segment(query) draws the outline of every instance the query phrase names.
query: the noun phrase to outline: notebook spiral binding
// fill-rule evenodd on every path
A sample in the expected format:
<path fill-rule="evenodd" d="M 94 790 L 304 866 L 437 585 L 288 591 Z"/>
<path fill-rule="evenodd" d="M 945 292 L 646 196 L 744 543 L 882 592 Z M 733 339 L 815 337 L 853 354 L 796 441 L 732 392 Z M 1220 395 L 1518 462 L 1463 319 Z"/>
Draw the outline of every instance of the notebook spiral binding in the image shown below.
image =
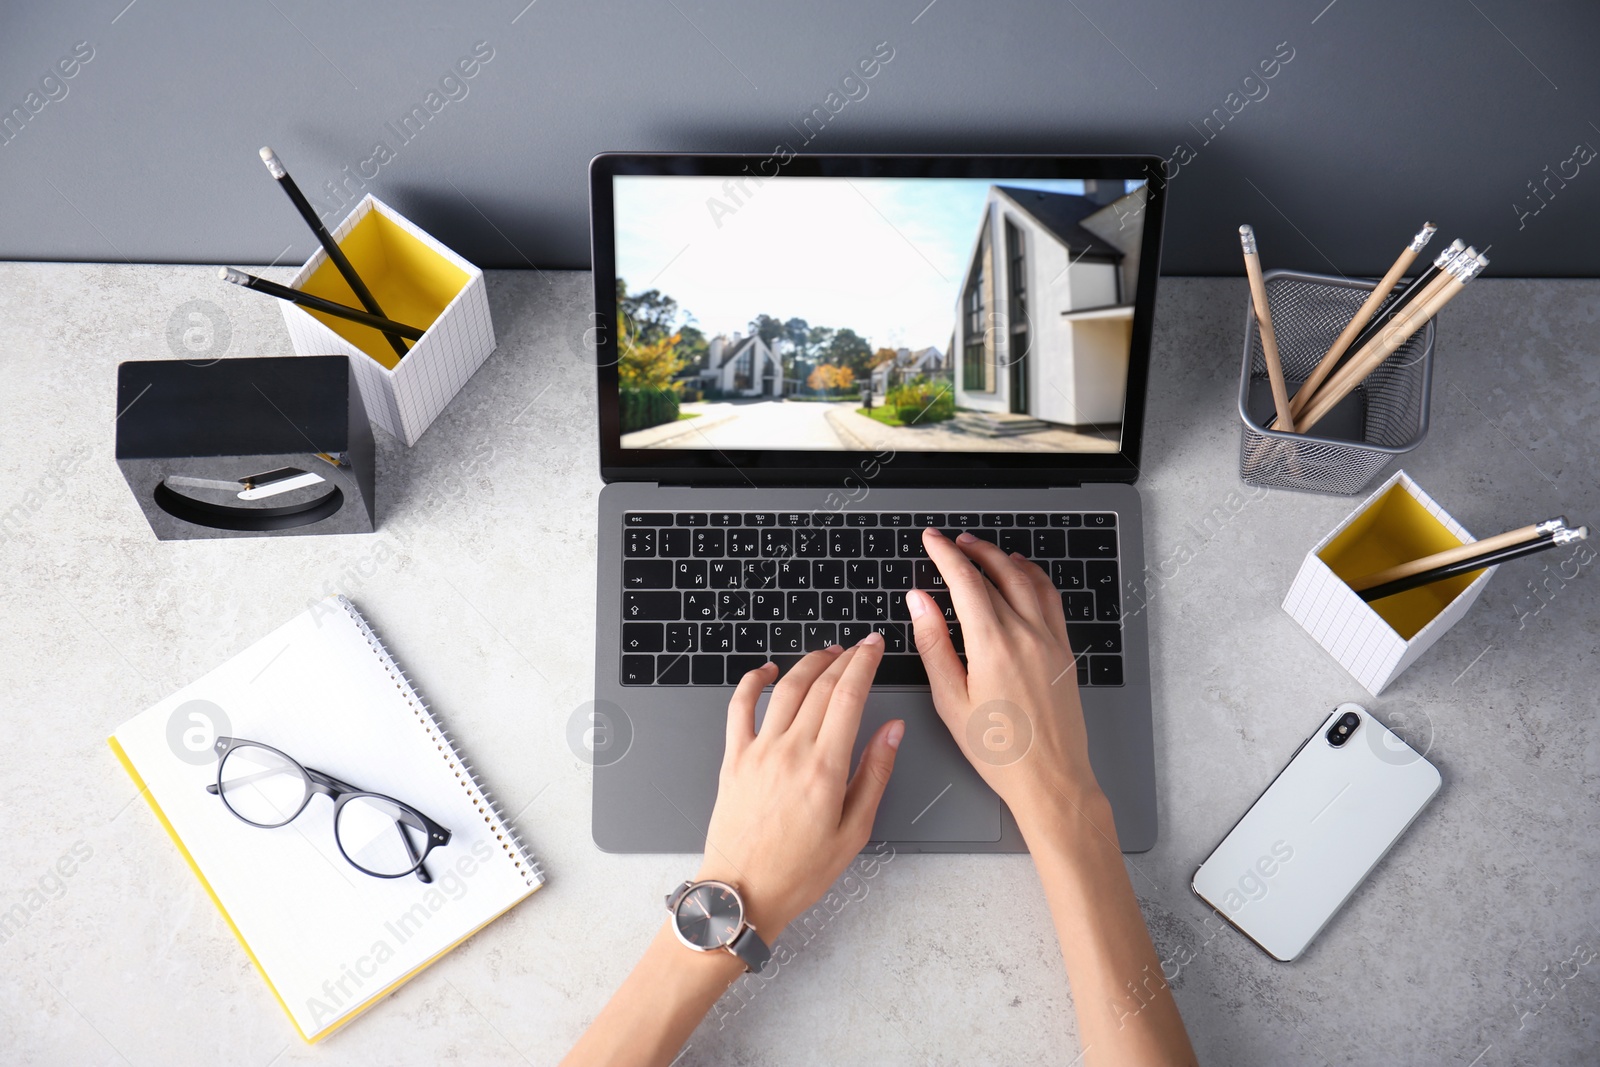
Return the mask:
<path fill-rule="evenodd" d="M 496 797 L 479 781 L 474 767 L 461 753 L 453 736 L 434 713 L 411 680 L 398 665 L 381 639 L 349 599 L 341 595 L 338 599 L 405 696 L 417 717 L 462 783 L 475 807 L 489 822 L 497 840 L 530 888 L 544 884 L 545 876 L 541 866 L 527 847 L 516 828 L 506 819 Z"/>

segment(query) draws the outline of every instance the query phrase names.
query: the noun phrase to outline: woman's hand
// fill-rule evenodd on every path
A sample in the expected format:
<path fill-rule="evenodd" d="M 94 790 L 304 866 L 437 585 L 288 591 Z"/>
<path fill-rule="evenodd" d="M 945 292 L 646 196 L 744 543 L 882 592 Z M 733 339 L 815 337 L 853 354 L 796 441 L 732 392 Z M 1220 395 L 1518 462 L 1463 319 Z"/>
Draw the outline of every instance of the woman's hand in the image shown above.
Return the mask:
<path fill-rule="evenodd" d="M 967 660 L 965 668 L 954 650 L 945 621 L 932 598 L 916 590 L 906 594 L 918 646 L 929 676 L 935 706 L 974 767 L 1016 815 L 1025 833 L 1035 815 L 1070 803 L 1097 815 L 1105 809 L 1105 799 L 1091 769 L 1073 654 L 1070 648 L 1060 596 L 1045 571 L 1023 558 L 965 532 L 953 542 L 931 527 L 922 535 L 926 550 L 944 578 L 962 629 Z"/>
<path fill-rule="evenodd" d="M 818 900 L 866 844 L 905 729 L 901 719 L 886 723 L 870 740 L 852 777 L 849 763 L 864 704 L 883 651 L 883 637 L 873 633 L 847 652 L 837 646 L 809 654 L 775 685 L 758 735 L 755 729 L 755 706 L 763 687 L 772 682 L 778 670 L 772 663 L 744 675 L 729 703 L 725 756 L 707 838 L 706 856 L 696 879 L 716 879 L 735 885 L 746 902 L 748 918 L 768 944 L 792 921 Z"/>

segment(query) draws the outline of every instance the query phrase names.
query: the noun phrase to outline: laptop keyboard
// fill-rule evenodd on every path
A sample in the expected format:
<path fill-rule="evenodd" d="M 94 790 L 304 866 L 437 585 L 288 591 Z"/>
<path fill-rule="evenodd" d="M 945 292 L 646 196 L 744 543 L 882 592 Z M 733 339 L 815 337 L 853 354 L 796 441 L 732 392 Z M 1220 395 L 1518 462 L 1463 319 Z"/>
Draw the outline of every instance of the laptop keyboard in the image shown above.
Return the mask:
<path fill-rule="evenodd" d="M 1080 685 L 1106 687 L 1123 685 L 1118 537 L 1114 512 L 861 513 L 853 512 L 629 512 L 623 515 L 622 685 L 727 686 L 770 659 L 785 671 L 806 653 L 838 643 L 849 647 L 874 630 L 883 634 L 886 645 L 876 684 L 927 685 L 927 676 L 917 652 L 904 591 L 915 588 L 929 593 L 942 610 L 956 650 L 965 659 L 961 628 L 941 576 L 922 547 L 922 530 L 931 525 L 952 538 L 965 531 L 1034 560 L 1047 570 L 1061 595 Z"/>

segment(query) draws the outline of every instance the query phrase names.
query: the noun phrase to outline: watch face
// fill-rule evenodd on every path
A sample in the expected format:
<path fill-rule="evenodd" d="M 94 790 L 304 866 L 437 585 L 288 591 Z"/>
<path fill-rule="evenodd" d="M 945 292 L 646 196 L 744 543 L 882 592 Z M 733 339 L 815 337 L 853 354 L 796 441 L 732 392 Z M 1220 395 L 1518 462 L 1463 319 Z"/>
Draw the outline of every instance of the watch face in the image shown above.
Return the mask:
<path fill-rule="evenodd" d="M 742 921 L 742 904 L 729 887 L 712 884 L 704 884 L 692 888 L 681 901 L 675 913 L 675 922 L 679 934 L 687 943 L 697 948 L 712 949 L 727 945 L 734 939 Z"/>

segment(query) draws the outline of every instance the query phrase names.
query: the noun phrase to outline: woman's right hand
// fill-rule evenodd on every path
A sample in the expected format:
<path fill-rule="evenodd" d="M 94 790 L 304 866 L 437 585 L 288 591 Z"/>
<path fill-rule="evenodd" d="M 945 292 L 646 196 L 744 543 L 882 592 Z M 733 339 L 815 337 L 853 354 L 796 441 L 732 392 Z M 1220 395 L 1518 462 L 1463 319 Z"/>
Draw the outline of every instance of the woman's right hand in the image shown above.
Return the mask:
<path fill-rule="evenodd" d="M 1108 806 L 1090 765 L 1074 657 L 1070 648 L 1060 596 L 1047 574 L 1036 564 L 965 532 L 953 542 L 931 527 L 922 534 L 925 549 L 942 574 L 961 625 L 967 662 L 964 667 L 956 653 L 944 618 L 934 600 L 919 590 L 906 593 L 917 645 L 927 671 L 936 708 L 973 766 L 1010 808 L 1026 835 L 1030 824 L 1068 803 L 1108 825 Z"/>

